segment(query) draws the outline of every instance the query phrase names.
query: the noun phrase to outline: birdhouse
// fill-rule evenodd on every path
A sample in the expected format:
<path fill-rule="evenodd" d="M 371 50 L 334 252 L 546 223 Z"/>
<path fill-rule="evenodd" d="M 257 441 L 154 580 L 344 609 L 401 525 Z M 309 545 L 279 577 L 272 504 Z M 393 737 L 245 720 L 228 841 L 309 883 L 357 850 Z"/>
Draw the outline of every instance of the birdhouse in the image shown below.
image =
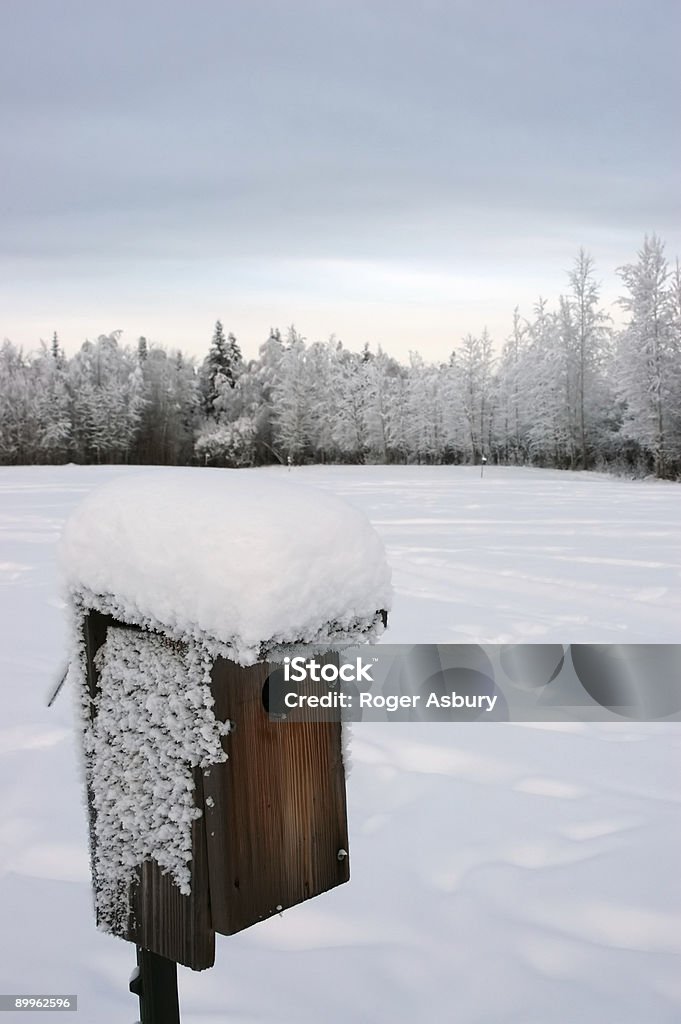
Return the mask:
<path fill-rule="evenodd" d="M 360 512 L 322 491 L 282 482 L 267 472 L 194 469 L 148 472 L 121 478 L 92 493 L 72 516 L 64 532 L 61 554 L 73 616 L 74 652 L 70 673 L 78 699 L 88 805 L 95 906 L 98 926 L 157 954 L 197 970 L 213 966 L 215 932 L 230 935 L 349 880 L 349 867 L 342 724 L 321 713 L 296 721 L 268 713 L 268 680 L 289 651 L 311 644 L 317 651 L 374 640 L 384 628 L 390 596 L 389 572 L 380 540 Z"/>

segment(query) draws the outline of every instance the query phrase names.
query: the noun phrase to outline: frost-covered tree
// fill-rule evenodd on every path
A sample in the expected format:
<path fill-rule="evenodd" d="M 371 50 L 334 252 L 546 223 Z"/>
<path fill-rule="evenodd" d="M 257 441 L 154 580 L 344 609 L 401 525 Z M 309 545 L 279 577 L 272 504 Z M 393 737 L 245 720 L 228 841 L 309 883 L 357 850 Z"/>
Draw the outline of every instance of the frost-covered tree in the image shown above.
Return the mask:
<path fill-rule="evenodd" d="M 153 344 L 149 346 L 144 338 L 139 340 L 137 353 L 141 371 L 143 404 L 135 447 L 135 457 L 140 462 L 154 464 L 174 464 L 192 459 L 195 427 L 197 423 L 200 401 L 197 378 L 192 361 L 186 361 L 181 352 L 169 353 L 163 348 Z"/>
<path fill-rule="evenodd" d="M 335 347 L 335 338 L 326 343 L 317 342 L 309 346 L 306 355 L 306 373 L 310 390 L 308 400 L 310 409 L 309 426 L 309 439 L 312 456 L 316 461 L 325 462 L 333 460 L 338 456 L 334 437 L 335 409 L 333 399 L 333 374 Z"/>
<path fill-rule="evenodd" d="M 274 416 L 275 386 L 279 378 L 284 351 L 284 346 L 279 329 L 271 327 L 268 339 L 259 347 L 259 358 L 249 365 L 246 381 L 241 383 L 248 387 L 250 398 L 249 414 L 253 416 L 256 424 L 256 458 L 264 462 L 275 461 L 284 462 L 284 457 L 275 446 L 274 426 Z"/>
<path fill-rule="evenodd" d="M 140 336 L 138 340 L 137 349 L 137 355 L 140 366 L 143 366 L 148 356 L 148 345 L 147 340 L 144 336 Z"/>
<path fill-rule="evenodd" d="M 569 466 L 573 448 L 570 417 L 571 401 L 571 383 L 565 349 L 564 334 L 567 328 L 564 318 L 569 317 L 569 310 L 563 305 L 563 323 L 558 314 L 549 311 L 547 301 L 540 298 L 534 309 L 534 316 L 528 325 L 528 344 L 522 356 L 520 365 L 522 413 L 521 429 L 527 440 L 527 449 L 531 461 L 543 465 Z"/>
<path fill-rule="evenodd" d="M 234 468 L 246 467 L 254 464 L 256 440 L 256 423 L 251 417 L 243 416 L 232 422 L 215 423 L 209 422 L 205 424 L 196 441 L 195 448 L 197 457 L 201 464 Z"/>
<path fill-rule="evenodd" d="M 288 330 L 286 342 L 271 390 L 273 409 L 274 442 L 281 451 L 295 462 L 304 459 L 308 453 L 310 433 L 310 399 L 311 389 L 307 371 L 305 341 L 297 332 L 293 325 Z"/>
<path fill-rule="evenodd" d="M 662 241 L 654 235 L 645 239 L 636 262 L 622 267 L 618 270 L 628 293 L 619 301 L 630 316 L 629 323 L 619 336 L 617 366 L 617 387 L 625 407 L 622 433 L 634 440 L 652 456 L 656 475 L 663 478 L 673 472 L 681 456 L 681 339 L 679 335 L 679 316 L 675 300 L 675 291 Z"/>
<path fill-rule="evenodd" d="M 54 362 L 60 364 L 64 365 L 65 361 L 64 354 L 60 346 L 57 332 L 54 330 L 50 349 Z"/>
<path fill-rule="evenodd" d="M 409 425 L 409 370 L 393 359 L 389 359 L 385 366 L 385 377 L 384 381 L 386 392 L 385 402 L 386 414 L 386 437 L 388 457 L 388 461 L 398 463 L 408 461 L 409 455 L 409 443 L 408 439 Z"/>
<path fill-rule="evenodd" d="M 398 413 L 400 384 L 402 383 L 399 363 L 387 355 L 379 346 L 377 353 L 364 363 L 363 372 L 366 379 L 365 395 L 366 403 L 365 415 L 367 430 L 367 441 L 372 460 L 379 462 L 393 461 L 394 455 L 394 421 Z"/>
<path fill-rule="evenodd" d="M 144 380 L 136 357 L 127 349 L 119 345 L 120 331 L 99 337 L 95 343 L 86 341 L 69 365 L 69 387 L 72 401 L 73 437 L 77 461 L 114 462 L 130 460 L 144 408 Z"/>
<path fill-rule="evenodd" d="M 493 345 L 486 328 L 479 338 L 469 334 L 462 341 L 454 362 L 458 386 L 458 392 L 467 424 L 467 449 L 469 457 L 475 463 L 490 446 L 493 388 Z"/>
<path fill-rule="evenodd" d="M 32 386 L 30 375 L 30 365 L 22 351 L 14 346 L 9 340 L 5 340 L 0 348 L 0 456 L 3 462 L 11 464 L 36 461 L 36 454 L 38 449 L 39 421 L 36 390 Z"/>
<path fill-rule="evenodd" d="M 369 418 L 368 411 L 371 400 L 369 392 L 370 378 L 368 370 L 369 359 L 345 349 L 339 342 L 334 354 L 331 389 L 334 414 L 333 437 L 342 458 L 361 463 L 365 462 L 369 451 Z"/>
<path fill-rule="evenodd" d="M 497 374 L 497 393 L 495 425 L 495 434 L 498 456 L 506 462 L 523 463 L 527 457 L 527 435 L 521 428 L 524 408 L 523 365 L 528 342 L 528 324 L 521 316 L 518 306 L 513 311 L 513 330 L 503 346 Z"/>
<path fill-rule="evenodd" d="M 38 429 L 36 461 L 52 463 L 63 462 L 68 454 L 70 447 L 72 425 L 71 416 L 71 400 L 68 388 L 68 379 L 65 362 L 59 347 L 56 332 L 49 348 L 42 342 L 40 354 L 32 361 L 31 369 L 32 387 L 35 392 L 38 423 Z"/>
<path fill-rule="evenodd" d="M 426 464 L 440 461 L 442 453 L 442 403 L 440 393 L 438 368 L 425 362 L 420 353 L 410 352 L 406 394 L 406 425 L 404 431 L 410 460 Z"/>
<path fill-rule="evenodd" d="M 600 296 L 599 287 L 595 279 L 593 259 L 581 248 L 569 276 L 571 291 L 567 301 L 569 311 L 570 333 L 568 348 L 570 362 L 569 373 L 574 379 L 574 411 L 576 422 L 576 433 L 577 463 L 585 469 L 592 461 L 595 429 L 604 416 L 602 370 L 609 340 L 608 318 L 599 306 Z"/>
<path fill-rule="evenodd" d="M 235 337 L 231 332 L 226 338 L 222 322 L 217 319 L 211 345 L 201 371 L 201 390 L 203 397 L 204 410 L 208 414 L 214 413 L 216 401 L 225 388 L 233 388 L 242 368 L 242 355 Z"/>
<path fill-rule="evenodd" d="M 637 261 L 621 269 L 629 320 L 613 347 L 608 320 L 602 310 L 591 258 L 581 249 L 568 276 L 569 288 L 551 305 L 542 298 L 527 320 L 516 308 L 510 333 L 498 357 L 488 333 L 466 336 L 446 364 L 433 364 L 414 351 L 406 364 L 367 344 L 356 353 L 335 339 L 309 344 L 291 327 L 285 339 L 274 328 L 255 359 L 245 365 L 233 335 L 227 335 L 218 321 L 210 350 L 197 374 L 192 361 L 140 338 L 132 351 L 121 343 L 120 332 L 101 336 L 67 359 L 55 331 L 52 341 L 27 354 L 6 341 L 0 350 L 0 462 L 131 461 L 167 463 L 196 461 L 229 466 L 294 461 L 462 462 L 479 459 L 482 452 L 494 461 L 574 468 L 654 469 L 660 476 L 681 476 L 681 271 L 671 272 L 658 238 L 646 239 Z"/>

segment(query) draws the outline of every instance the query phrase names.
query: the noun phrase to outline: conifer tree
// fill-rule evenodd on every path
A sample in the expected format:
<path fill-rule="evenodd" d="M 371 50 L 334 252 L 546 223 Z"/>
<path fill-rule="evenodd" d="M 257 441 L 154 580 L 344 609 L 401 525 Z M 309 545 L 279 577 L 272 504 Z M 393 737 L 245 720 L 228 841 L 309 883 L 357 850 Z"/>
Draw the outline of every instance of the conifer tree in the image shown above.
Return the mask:
<path fill-rule="evenodd" d="M 216 402 L 225 387 L 234 387 L 242 366 L 242 355 L 235 337 L 231 332 L 226 338 L 222 322 L 217 319 L 209 352 L 204 362 L 201 375 L 201 388 L 205 413 L 209 415 L 216 413 Z"/>

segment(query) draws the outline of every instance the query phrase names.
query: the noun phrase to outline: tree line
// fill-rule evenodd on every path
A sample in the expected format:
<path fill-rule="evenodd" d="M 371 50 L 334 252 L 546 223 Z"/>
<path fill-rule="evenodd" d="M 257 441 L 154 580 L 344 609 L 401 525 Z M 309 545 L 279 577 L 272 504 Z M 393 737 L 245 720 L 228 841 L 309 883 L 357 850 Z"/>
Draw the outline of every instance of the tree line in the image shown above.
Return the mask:
<path fill-rule="evenodd" d="M 236 340 L 218 321 L 208 353 L 201 363 L 141 338 L 135 346 L 123 345 L 118 331 L 86 342 L 72 358 L 65 357 L 57 336 L 28 356 L 7 340 L 0 349 L 0 462 L 4 464 L 50 463 L 126 463 L 249 466 L 278 462 L 472 463 L 485 456 L 489 462 L 575 469 L 607 469 L 681 479 L 681 272 L 667 261 L 661 239 L 647 236 L 634 262 L 619 269 L 626 326 L 616 331 L 602 306 L 592 258 L 581 249 L 568 275 L 565 293 L 552 305 L 540 298 L 528 318 L 515 309 L 510 332 L 499 353 L 487 331 L 464 337 L 446 362 L 430 363 L 413 351 L 406 366 L 380 349 L 352 352 L 336 339 L 308 344 L 294 328 L 271 330 L 256 359 L 245 361 Z"/>

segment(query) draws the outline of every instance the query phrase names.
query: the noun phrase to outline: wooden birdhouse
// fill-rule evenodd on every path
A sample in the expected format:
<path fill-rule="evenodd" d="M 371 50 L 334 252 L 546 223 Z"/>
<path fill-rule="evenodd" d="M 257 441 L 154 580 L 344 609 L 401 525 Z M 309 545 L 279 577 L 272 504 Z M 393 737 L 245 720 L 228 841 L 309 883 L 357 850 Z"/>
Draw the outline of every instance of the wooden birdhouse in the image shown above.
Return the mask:
<path fill-rule="evenodd" d="M 390 594 L 389 575 L 380 541 L 362 514 L 327 494 L 249 471 L 166 470 L 124 477 L 91 494 L 68 523 L 62 543 L 62 559 L 74 615 L 74 658 L 71 672 L 79 699 L 88 800 L 95 907 L 99 926 L 145 949 L 199 971 L 214 964 L 215 933 L 232 934 L 349 880 L 349 867 L 342 724 L 322 713 L 282 719 L 268 713 L 268 681 L 288 650 L 311 644 L 317 650 L 375 639 L 384 627 Z"/>

